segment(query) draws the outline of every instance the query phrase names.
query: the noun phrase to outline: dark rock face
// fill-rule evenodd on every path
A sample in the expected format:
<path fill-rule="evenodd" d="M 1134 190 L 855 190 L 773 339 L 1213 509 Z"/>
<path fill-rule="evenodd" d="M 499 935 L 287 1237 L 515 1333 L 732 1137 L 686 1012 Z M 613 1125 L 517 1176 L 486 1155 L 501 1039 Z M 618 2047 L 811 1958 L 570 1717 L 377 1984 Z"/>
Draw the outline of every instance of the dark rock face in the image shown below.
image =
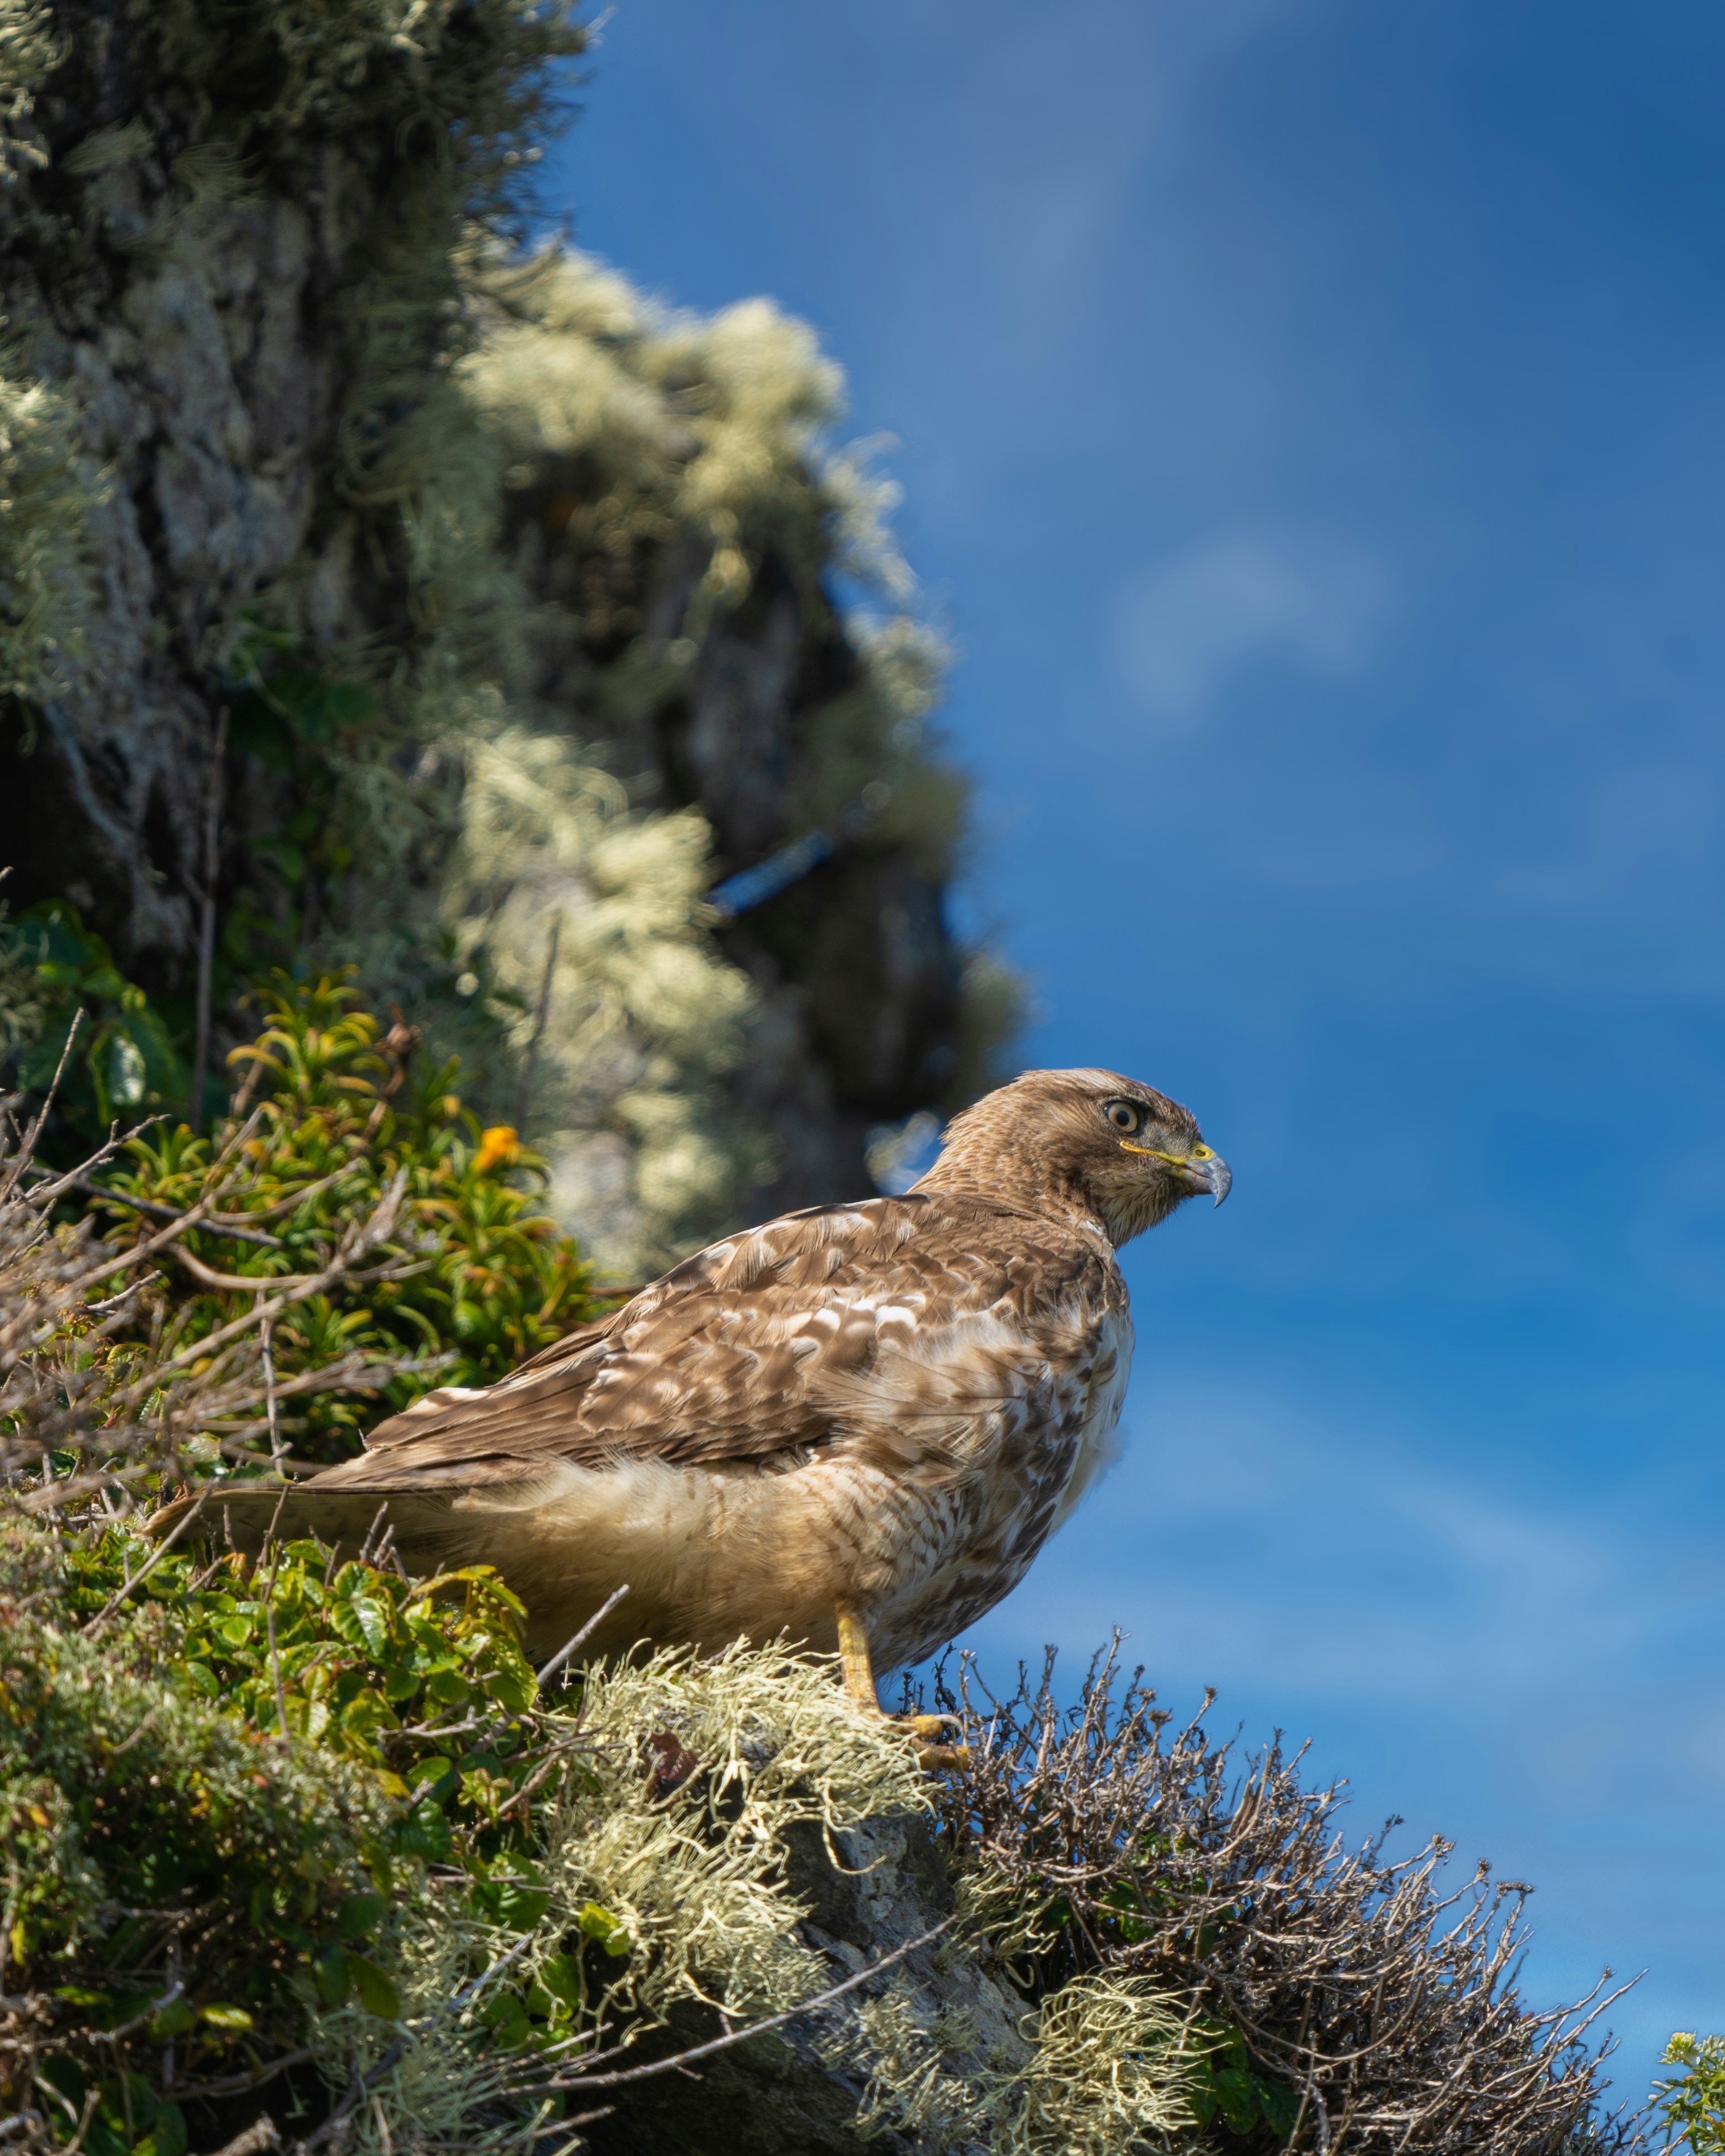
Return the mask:
<path fill-rule="evenodd" d="M 252 594 L 285 573 L 306 547 L 332 446 L 338 340 L 319 301 L 335 285 L 362 201 L 331 218 L 325 187 L 227 202 L 184 187 L 172 174 L 193 140 L 136 12 L 116 4 L 57 9 L 68 56 L 38 96 L 34 115 L 49 166 L 0 204 L 0 302 L 35 372 L 69 388 L 82 413 L 88 462 L 109 475 L 109 493 L 88 527 L 95 587 L 84 625 L 86 649 L 64 693 L 36 714 L 13 707 L 4 723 L 0 855 L 13 864 L 14 903 L 67 892 L 95 916 L 136 968 L 169 978 L 190 947 L 221 684 L 212 640 Z M 236 801 L 269 821 L 274 803 Z"/>
<path fill-rule="evenodd" d="M 270 664 L 363 672 L 379 651 L 414 644 L 401 490 L 379 485 L 403 424 L 433 393 L 449 337 L 461 219 L 495 199 L 499 162 L 538 108 L 535 79 L 548 54 L 579 49 L 580 33 L 501 0 L 429 9 L 418 49 L 393 38 L 381 14 L 336 2 L 312 26 L 290 8 L 221 8 L 204 0 L 56 0 L 32 67 L 10 54 L 13 183 L 0 193 L 0 300 L 17 347 L 7 364 L 61 388 L 80 417 L 85 476 L 104 475 L 106 497 L 90 517 L 82 644 L 50 696 L 0 713 L 0 854 L 15 865 L 12 904 L 64 893 L 85 907 L 129 968 L 154 988 L 183 987 L 203 880 L 209 796 L 220 778 L 223 901 L 242 892 L 311 936 L 340 896 L 265 858 L 305 798 L 303 771 L 235 749 L 217 773 L 218 716 L 256 670 L 247 641 L 264 634 Z"/>

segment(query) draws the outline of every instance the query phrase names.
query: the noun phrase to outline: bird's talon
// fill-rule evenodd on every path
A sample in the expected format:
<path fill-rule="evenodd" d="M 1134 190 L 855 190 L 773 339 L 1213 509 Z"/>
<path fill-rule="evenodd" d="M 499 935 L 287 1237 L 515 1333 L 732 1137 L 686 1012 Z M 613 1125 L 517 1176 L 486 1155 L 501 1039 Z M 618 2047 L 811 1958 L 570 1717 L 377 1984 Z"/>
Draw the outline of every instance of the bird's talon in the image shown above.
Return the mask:
<path fill-rule="evenodd" d="M 968 1767 L 972 1759 L 968 1746 L 936 1741 L 950 1731 L 963 1731 L 962 1717 L 952 1713 L 906 1713 L 886 1717 L 916 1742 L 916 1758 L 918 1766 L 928 1771 L 954 1771 Z"/>
<path fill-rule="evenodd" d="M 916 1738 L 937 1740 L 947 1729 L 963 1729 L 962 1717 L 954 1713 L 907 1713 L 891 1717 Z"/>
<path fill-rule="evenodd" d="M 957 1771 L 968 1768 L 971 1763 L 972 1755 L 968 1746 L 919 1745 L 916 1753 L 916 1764 L 929 1772 Z"/>

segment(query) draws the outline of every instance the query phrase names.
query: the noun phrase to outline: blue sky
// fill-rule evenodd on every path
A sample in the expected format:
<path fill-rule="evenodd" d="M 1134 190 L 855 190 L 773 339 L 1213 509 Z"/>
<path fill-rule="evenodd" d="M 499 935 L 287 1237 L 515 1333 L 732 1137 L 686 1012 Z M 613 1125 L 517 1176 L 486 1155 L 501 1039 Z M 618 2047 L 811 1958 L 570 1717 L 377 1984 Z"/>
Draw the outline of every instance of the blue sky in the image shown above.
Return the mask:
<path fill-rule="evenodd" d="M 1584 1989 L 1604 1964 L 1650 1975 L 1619 2014 L 1624 2088 L 1638 2094 L 1671 2028 L 1725 2025 L 1725 1564 L 1721 1551 L 1725 1189 L 1725 15 L 1699 0 L 1071 0 L 1057 10 L 1013 0 L 622 2 L 545 187 L 583 243 L 664 296 L 704 309 L 762 291 L 813 321 L 850 376 L 856 432 L 894 434 L 902 541 L 958 654 L 946 723 L 978 785 L 982 829 L 968 917 L 993 925 L 1040 999 L 1027 1061 L 1116 1065 L 1188 1101 L 1236 1171 L 1228 1208 L 1186 1213 L 1128 1254 L 1140 1342 L 1123 1464 L 972 1642 L 994 1667 L 1050 1640 L 1083 1656 L 1118 1622 L 1173 1707 L 1218 1684 L 1224 1722 L 1312 1738 L 1315 1771 L 1349 1778 L 1362 1833 L 1391 1810 L 1536 1885 L 1532 1994 Z"/>

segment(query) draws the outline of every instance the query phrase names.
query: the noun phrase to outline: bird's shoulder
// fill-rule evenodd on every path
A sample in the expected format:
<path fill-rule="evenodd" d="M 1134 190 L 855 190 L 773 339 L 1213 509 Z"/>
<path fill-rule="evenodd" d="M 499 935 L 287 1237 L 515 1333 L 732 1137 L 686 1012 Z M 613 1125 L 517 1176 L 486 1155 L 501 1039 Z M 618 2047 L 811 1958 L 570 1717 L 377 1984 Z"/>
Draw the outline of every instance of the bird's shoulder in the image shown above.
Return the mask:
<path fill-rule="evenodd" d="M 617 1330 L 629 1330 L 677 1309 L 691 1312 L 711 1300 L 747 1300 L 766 1306 L 852 1293 L 865 1298 L 901 1289 L 932 1292 L 958 1307 L 993 1302 L 1004 1296 L 1035 1298 L 1085 1287 L 1101 1289 L 1116 1270 L 1106 1239 L 1077 1231 L 1068 1224 L 978 1194 L 942 1190 L 812 1207 L 788 1214 L 709 1245 L 644 1290 L 618 1316 Z"/>

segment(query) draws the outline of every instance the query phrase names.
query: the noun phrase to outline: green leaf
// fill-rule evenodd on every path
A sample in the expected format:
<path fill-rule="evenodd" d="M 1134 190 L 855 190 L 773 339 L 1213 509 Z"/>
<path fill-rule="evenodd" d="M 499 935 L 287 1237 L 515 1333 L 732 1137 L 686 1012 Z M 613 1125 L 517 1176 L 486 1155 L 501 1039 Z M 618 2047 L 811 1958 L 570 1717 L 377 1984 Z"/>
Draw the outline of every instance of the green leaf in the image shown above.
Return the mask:
<path fill-rule="evenodd" d="M 495 1994 L 480 2012 L 478 2019 L 498 2039 L 500 2048 L 514 2049 L 524 2044 L 531 2034 L 530 2020 L 524 2004 L 514 1992 L 502 1991 Z"/>
<path fill-rule="evenodd" d="M 375 1928 L 389 1906 L 387 1897 L 377 1893 L 358 1893 L 348 1897 L 339 1905 L 336 1917 L 336 1928 L 339 1937 L 348 1941 L 362 1939 Z"/>
<path fill-rule="evenodd" d="M 148 2033 L 152 2041 L 164 2041 L 185 2032 L 194 2025 L 197 2019 L 196 2010 L 183 1998 L 177 1998 L 170 2001 L 154 2015 L 148 2025 Z"/>
<path fill-rule="evenodd" d="M 340 1722 L 344 1730 L 362 1738 L 368 1738 L 380 1727 L 398 1727 L 398 1718 L 382 1694 L 370 1687 L 358 1692 L 342 1712 Z"/>
<path fill-rule="evenodd" d="M 1261 2111 L 1255 2077 L 1242 2069 L 1230 2067 L 1212 2075 L 1212 2089 L 1230 2128 L 1238 2134 L 1248 2133 L 1257 2123 Z"/>
<path fill-rule="evenodd" d="M 1299 2118 L 1301 2105 L 1298 2092 L 1286 2083 L 1271 2076 L 1256 2076 L 1257 2092 L 1263 2118 L 1279 2141 L 1287 2143 Z"/>
<path fill-rule="evenodd" d="M 633 1943 L 626 1927 L 598 1904 L 589 1902 L 583 1906 L 578 1919 L 578 1928 L 583 1934 L 600 1943 L 608 1954 L 619 1958 L 632 1952 Z"/>
<path fill-rule="evenodd" d="M 99 2087 L 95 2116 L 118 2133 L 127 2133 L 129 2112 L 131 2133 L 141 2134 L 155 2123 L 157 2100 L 147 2081 L 141 2075 L 129 2074 L 105 2080 Z"/>
<path fill-rule="evenodd" d="M 482 1681 L 487 1697 L 506 1709 L 516 1712 L 523 1712 L 532 1704 L 536 1696 L 536 1681 L 531 1669 L 524 1662 L 519 1669 L 510 1667 L 499 1669 L 487 1674 Z"/>
<path fill-rule="evenodd" d="M 381 2019 L 393 2020 L 400 2019 L 401 2004 L 396 1985 L 387 1972 L 367 1957 L 350 1953 L 346 1958 L 361 2000 L 367 2011 Z"/>
<path fill-rule="evenodd" d="M 354 1980 L 349 1958 L 340 1945 L 331 1944 L 317 1953 L 312 1962 L 313 1974 L 320 1992 L 327 2005 L 337 2008 L 347 2002 Z"/>
<path fill-rule="evenodd" d="M 453 1835 L 448 1819 L 434 1800 L 424 1800 L 418 1804 L 397 1824 L 393 1839 L 395 1850 L 400 1854 L 435 1862 L 448 1858 L 453 1848 Z"/>
<path fill-rule="evenodd" d="M 205 2006 L 198 2010 L 200 2018 L 211 2027 L 239 2032 L 249 2030 L 254 2025 L 253 2015 L 244 2008 L 231 2004 L 217 2004 Z"/>
<path fill-rule="evenodd" d="M 178 2105 L 168 2100 L 158 2102 L 153 2130 L 146 2138 L 136 2144 L 133 2156 L 185 2156 L 189 2142 L 184 2117 Z"/>
<path fill-rule="evenodd" d="M 376 1597 L 357 1590 L 358 1583 L 351 1581 L 351 1574 L 357 1568 L 347 1568 L 350 1581 L 348 1590 L 336 1596 L 330 1604 L 330 1617 L 338 1634 L 352 1645 L 363 1647 L 372 1656 L 382 1656 L 387 1645 L 389 1630 L 388 1606 Z M 332 1339 L 327 1345 L 338 1352 L 338 1343 Z"/>
<path fill-rule="evenodd" d="M 572 2011 L 579 2006 L 583 1994 L 578 1967 L 569 1956 L 559 1953 L 549 1957 L 539 1971 L 539 1979 L 543 1986 Z"/>
<path fill-rule="evenodd" d="M 136 2017 L 158 1994 L 136 1989 L 100 1990 L 73 1985 L 57 1988 L 56 1995 L 69 2003 L 85 2008 L 90 2025 L 98 2030 L 107 2030 Z"/>
<path fill-rule="evenodd" d="M 535 1928 L 548 1910 L 552 1898 L 550 1892 L 508 1879 L 475 1881 L 470 1897 L 475 1912 L 490 1922 L 521 1933 Z"/>
<path fill-rule="evenodd" d="M 81 2107 L 89 2086 L 88 2074 L 80 2062 L 69 2053 L 60 2052 L 50 2056 L 39 2063 L 37 2071 L 39 2077 L 74 2107 Z"/>

